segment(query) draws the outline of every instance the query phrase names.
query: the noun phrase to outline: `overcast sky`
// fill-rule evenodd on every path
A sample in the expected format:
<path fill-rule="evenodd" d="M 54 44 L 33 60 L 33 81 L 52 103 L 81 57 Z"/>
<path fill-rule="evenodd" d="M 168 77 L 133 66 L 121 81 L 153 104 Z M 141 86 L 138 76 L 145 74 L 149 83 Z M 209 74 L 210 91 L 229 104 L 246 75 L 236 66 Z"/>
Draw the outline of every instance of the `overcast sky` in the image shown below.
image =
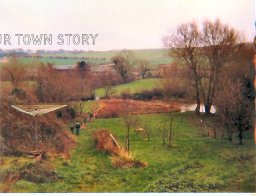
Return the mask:
<path fill-rule="evenodd" d="M 212 19 L 220 18 L 222 22 L 230 25 L 243 32 L 248 40 L 252 40 L 255 34 L 255 4 L 254 0 L 139 0 L 40 0 L 0 0 L 0 34 L 8 33 L 12 34 L 21 33 L 35 34 L 46 33 L 56 36 L 61 33 L 84 34 L 98 34 L 94 46 L 80 45 L 58 45 L 54 39 L 52 46 L 42 46 L 24 45 L 18 46 L 17 41 L 13 41 L 11 46 L 5 46 L 0 42 L 0 48 L 51 49 L 49 50 L 60 49 L 105 50 L 118 49 L 132 49 L 159 48 L 163 48 L 162 37 L 168 33 L 168 30 L 174 30 L 177 25 L 194 20 L 199 22 L 206 19 Z"/>

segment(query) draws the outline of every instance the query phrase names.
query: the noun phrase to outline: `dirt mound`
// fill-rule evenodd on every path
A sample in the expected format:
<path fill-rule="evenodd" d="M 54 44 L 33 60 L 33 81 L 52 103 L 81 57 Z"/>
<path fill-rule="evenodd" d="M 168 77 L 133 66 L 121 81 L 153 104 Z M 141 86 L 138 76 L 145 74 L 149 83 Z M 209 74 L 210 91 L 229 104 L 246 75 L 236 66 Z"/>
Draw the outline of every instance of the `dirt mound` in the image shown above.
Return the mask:
<path fill-rule="evenodd" d="M 179 112 L 180 108 L 179 104 L 174 102 L 170 103 L 165 102 L 161 101 L 142 101 L 132 100 L 114 99 L 111 99 L 107 100 L 100 100 L 99 103 L 100 107 L 95 113 L 95 117 L 98 118 L 112 118 L 120 116 L 121 113 L 126 110 L 133 111 L 132 114 L 143 114 L 160 113 L 175 112 Z"/>

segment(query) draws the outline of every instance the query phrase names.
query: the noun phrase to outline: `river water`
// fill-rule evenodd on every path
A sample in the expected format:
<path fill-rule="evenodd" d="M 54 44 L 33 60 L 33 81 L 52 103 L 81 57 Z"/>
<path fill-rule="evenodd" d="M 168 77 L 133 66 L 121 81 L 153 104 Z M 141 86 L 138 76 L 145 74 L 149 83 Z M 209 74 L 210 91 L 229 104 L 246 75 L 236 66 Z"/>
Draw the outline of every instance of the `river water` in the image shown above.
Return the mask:
<path fill-rule="evenodd" d="M 180 110 L 181 108 L 181 112 L 194 111 L 195 111 L 197 104 L 185 104 L 181 105 Z M 205 112 L 205 108 L 203 104 L 201 104 L 200 107 L 200 112 L 203 113 Z M 210 112 L 212 113 L 216 113 L 216 107 L 214 106 L 212 106 Z"/>

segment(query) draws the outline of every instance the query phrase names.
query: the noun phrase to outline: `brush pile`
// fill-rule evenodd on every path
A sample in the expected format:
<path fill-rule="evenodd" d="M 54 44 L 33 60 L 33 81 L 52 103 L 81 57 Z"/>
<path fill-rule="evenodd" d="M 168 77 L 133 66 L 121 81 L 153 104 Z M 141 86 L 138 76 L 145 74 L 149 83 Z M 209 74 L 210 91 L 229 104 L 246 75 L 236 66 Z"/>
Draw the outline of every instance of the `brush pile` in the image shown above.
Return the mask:
<path fill-rule="evenodd" d="M 139 160 L 135 160 L 132 155 L 128 152 L 119 144 L 117 140 L 109 131 L 105 129 L 100 129 L 102 130 L 98 130 L 93 133 L 93 136 L 95 140 L 96 146 L 97 149 L 102 152 L 109 153 L 111 156 L 112 165 L 117 168 L 133 168 L 131 167 L 140 168 L 144 168 L 148 166 L 148 164 Z"/>

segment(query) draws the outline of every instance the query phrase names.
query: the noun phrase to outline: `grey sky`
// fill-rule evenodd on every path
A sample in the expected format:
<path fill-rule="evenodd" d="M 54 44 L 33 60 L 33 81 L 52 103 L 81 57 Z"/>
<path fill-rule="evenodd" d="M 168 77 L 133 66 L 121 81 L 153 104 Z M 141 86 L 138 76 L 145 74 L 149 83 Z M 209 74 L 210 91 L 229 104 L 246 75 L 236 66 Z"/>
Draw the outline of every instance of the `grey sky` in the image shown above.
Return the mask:
<path fill-rule="evenodd" d="M 0 48 L 50 49 L 66 49 L 101 50 L 122 49 L 159 48 L 163 47 L 162 41 L 162 37 L 168 33 L 168 30 L 174 30 L 177 25 L 194 20 L 199 21 L 206 19 L 211 19 L 220 18 L 223 22 L 228 24 L 243 32 L 247 40 L 251 40 L 255 34 L 255 28 L 254 24 L 255 18 L 255 4 L 254 0 L 140 0 L 42 0 L 0 0 L 0 21 L 1 27 L 0 34 L 7 33 L 15 34 L 18 33 L 34 33 L 38 34 L 43 33 L 50 33 L 56 36 L 60 33 L 79 33 L 88 33 L 99 34 L 95 46 L 80 46 L 69 45 L 60 46 L 56 44 L 57 40 L 53 40 L 53 46 L 18 46 L 16 42 L 9 46 L 4 46 L 0 43 Z"/>

